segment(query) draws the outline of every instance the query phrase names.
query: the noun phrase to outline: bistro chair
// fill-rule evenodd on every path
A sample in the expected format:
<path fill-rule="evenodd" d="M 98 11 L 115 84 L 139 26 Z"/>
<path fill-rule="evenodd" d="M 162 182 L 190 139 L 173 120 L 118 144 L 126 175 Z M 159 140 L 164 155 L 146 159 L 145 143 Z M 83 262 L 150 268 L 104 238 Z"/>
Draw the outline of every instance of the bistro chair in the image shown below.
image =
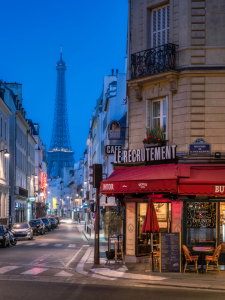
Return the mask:
<path fill-rule="evenodd" d="M 215 250 L 214 254 L 213 255 L 213 256 L 206 255 L 205 257 L 206 263 L 206 274 L 208 270 L 217 270 L 220 274 L 219 264 L 218 262 L 221 250 L 221 245 L 219 245 Z M 213 265 L 209 266 L 210 261 L 211 262 L 214 263 L 216 266 Z"/>
<path fill-rule="evenodd" d="M 185 263 L 184 274 L 187 268 L 188 263 L 189 263 L 193 261 L 195 264 L 195 269 L 198 274 L 198 260 L 199 256 L 191 256 L 191 254 L 187 247 L 184 245 L 182 246 L 185 258 Z M 190 267 L 189 270 L 191 269 Z"/>

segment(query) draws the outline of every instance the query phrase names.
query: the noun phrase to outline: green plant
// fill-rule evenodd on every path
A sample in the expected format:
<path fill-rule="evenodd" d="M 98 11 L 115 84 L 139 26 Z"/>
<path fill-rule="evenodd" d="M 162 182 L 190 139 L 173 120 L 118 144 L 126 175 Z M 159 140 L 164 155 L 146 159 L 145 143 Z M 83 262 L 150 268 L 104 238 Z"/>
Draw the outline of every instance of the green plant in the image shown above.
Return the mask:
<path fill-rule="evenodd" d="M 144 144 L 149 144 L 154 143 L 152 144 L 160 143 L 164 142 L 164 132 L 163 128 L 158 127 L 150 130 L 149 127 L 146 131 L 147 139 L 146 137 L 143 141 Z"/>
<path fill-rule="evenodd" d="M 110 251 L 111 245 L 111 236 L 115 235 L 118 236 L 121 234 L 122 228 L 122 219 L 120 215 L 119 215 L 114 211 L 108 211 L 110 212 L 105 212 L 102 216 L 102 220 L 103 226 L 105 230 L 108 229 L 108 247 Z"/>
<path fill-rule="evenodd" d="M 46 205 L 42 205 L 37 208 L 37 209 L 41 211 L 42 218 L 43 216 L 44 218 L 47 214 L 47 210 L 50 208 Z"/>

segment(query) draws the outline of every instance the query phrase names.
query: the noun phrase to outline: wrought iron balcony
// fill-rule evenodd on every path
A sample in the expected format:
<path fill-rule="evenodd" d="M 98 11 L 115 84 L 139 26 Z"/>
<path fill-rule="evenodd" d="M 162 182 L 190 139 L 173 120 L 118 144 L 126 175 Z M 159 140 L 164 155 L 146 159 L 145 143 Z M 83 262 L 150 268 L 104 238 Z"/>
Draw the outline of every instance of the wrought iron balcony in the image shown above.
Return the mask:
<path fill-rule="evenodd" d="M 143 51 L 131 54 L 131 79 L 139 78 L 163 72 L 170 70 L 175 70 L 176 51 L 178 46 L 174 44 L 169 43 L 160 46 Z"/>
<path fill-rule="evenodd" d="M 15 186 L 14 189 L 14 195 L 16 195 L 20 196 L 24 198 L 28 198 L 28 190 L 22 188 L 17 186 Z"/>

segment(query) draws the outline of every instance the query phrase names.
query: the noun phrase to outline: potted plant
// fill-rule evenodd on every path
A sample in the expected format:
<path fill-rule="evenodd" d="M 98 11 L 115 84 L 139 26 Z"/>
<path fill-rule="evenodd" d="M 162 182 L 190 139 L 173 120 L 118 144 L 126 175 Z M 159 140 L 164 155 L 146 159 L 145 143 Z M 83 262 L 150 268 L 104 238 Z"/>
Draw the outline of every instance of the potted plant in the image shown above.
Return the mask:
<path fill-rule="evenodd" d="M 106 251 L 106 257 L 109 259 L 113 259 L 115 256 L 115 249 L 111 249 L 111 237 L 114 235 L 118 236 L 121 234 L 122 226 L 122 219 L 120 215 L 119 215 L 114 211 L 108 211 L 110 212 L 105 212 L 102 217 L 102 221 L 105 232 L 107 229 L 108 233 L 108 251 Z"/>
<path fill-rule="evenodd" d="M 148 129 L 147 128 L 146 133 L 147 137 L 143 140 L 144 147 L 153 147 L 160 146 L 164 144 L 165 144 L 164 134 L 164 130 L 162 128 L 158 127 L 159 128 L 151 129 L 152 130 Z"/>

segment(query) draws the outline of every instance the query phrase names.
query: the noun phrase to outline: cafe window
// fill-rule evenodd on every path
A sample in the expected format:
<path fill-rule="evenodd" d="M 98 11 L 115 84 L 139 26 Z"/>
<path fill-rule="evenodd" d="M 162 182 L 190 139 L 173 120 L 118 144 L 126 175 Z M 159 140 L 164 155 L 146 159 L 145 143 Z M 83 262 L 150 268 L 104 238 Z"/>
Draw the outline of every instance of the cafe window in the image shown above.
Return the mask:
<path fill-rule="evenodd" d="M 194 247 L 211 247 L 215 248 L 217 243 L 216 233 L 217 207 L 217 202 L 188 202 L 187 205 L 187 244 L 190 249 Z"/>
<path fill-rule="evenodd" d="M 147 210 L 148 203 L 137 203 L 137 256 L 149 256 L 151 249 L 151 244 L 150 242 L 151 238 L 150 233 L 142 233 L 142 230 Z M 169 203 L 155 202 L 154 205 L 156 213 L 159 226 L 159 232 L 171 232 L 171 203 Z M 153 233 L 153 247 L 156 247 L 155 251 L 159 245 L 159 236 L 156 232 L 154 235 Z"/>
<path fill-rule="evenodd" d="M 220 205 L 220 245 L 222 246 L 221 248 L 221 252 L 225 253 L 225 202 L 221 202 Z"/>

